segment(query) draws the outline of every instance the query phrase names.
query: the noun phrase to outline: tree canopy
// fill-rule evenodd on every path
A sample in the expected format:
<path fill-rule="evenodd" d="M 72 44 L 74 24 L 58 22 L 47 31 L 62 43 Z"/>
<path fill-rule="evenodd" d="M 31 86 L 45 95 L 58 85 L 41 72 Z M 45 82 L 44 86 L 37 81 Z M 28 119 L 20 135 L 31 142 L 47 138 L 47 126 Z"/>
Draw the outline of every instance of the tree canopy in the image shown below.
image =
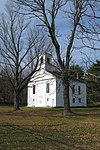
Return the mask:
<path fill-rule="evenodd" d="M 78 65 L 71 65 L 69 69 L 69 72 L 70 76 L 74 77 L 76 79 L 82 79 L 84 75 L 84 71 L 82 67 Z"/>
<path fill-rule="evenodd" d="M 100 61 L 98 60 L 94 63 L 93 63 L 87 71 L 86 79 L 87 87 L 87 94 L 89 102 L 100 102 Z"/>

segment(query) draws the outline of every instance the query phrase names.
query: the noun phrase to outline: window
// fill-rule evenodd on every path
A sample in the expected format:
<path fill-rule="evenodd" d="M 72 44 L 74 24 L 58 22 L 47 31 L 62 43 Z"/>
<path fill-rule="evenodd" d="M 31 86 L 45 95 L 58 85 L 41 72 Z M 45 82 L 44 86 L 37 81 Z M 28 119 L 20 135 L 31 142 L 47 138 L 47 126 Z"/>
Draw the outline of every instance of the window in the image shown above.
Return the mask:
<path fill-rule="evenodd" d="M 41 58 L 41 64 L 43 64 L 43 55 Z"/>
<path fill-rule="evenodd" d="M 72 85 L 72 94 L 75 94 L 75 85 Z"/>
<path fill-rule="evenodd" d="M 47 63 L 50 64 L 50 58 L 47 57 Z"/>
<path fill-rule="evenodd" d="M 33 94 L 35 94 L 35 85 L 33 85 Z"/>
<path fill-rule="evenodd" d="M 46 85 L 46 93 L 49 93 L 50 89 L 50 84 L 48 82 Z"/>
<path fill-rule="evenodd" d="M 79 103 L 81 103 L 81 98 L 79 98 Z"/>
<path fill-rule="evenodd" d="M 47 101 L 49 101 L 49 98 L 47 98 Z"/>
<path fill-rule="evenodd" d="M 82 87 L 78 86 L 78 94 L 81 94 L 81 88 Z"/>
<path fill-rule="evenodd" d="M 75 103 L 75 98 L 73 98 L 73 103 Z"/>

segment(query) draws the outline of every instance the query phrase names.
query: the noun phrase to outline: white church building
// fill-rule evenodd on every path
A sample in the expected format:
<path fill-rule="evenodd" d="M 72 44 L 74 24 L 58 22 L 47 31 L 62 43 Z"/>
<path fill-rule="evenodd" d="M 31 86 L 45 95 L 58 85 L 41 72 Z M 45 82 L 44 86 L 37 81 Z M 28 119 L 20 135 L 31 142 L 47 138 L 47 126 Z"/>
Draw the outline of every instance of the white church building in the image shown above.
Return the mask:
<path fill-rule="evenodd" d="M 59 77 L 59 73 L 54 65 L 52 65 L 52 55 L 46 53 L 40 57 L 40 59 L 39 63 L 38 68 L 41 68 L 33 74 L 28 84 L 28 88 L 27 105 L 29 107 L 62 107 L 64 106 L 63 95 L 63 91 L 61 79 Z M 87 106 L 86 93 L 86 85 L 84 82 L 77 79 L 75 80 L 71 80 L 70 83 L 70 88 L 69 92 L 70 96 L 70 106 L 73 107 L 82 107 Z"/>

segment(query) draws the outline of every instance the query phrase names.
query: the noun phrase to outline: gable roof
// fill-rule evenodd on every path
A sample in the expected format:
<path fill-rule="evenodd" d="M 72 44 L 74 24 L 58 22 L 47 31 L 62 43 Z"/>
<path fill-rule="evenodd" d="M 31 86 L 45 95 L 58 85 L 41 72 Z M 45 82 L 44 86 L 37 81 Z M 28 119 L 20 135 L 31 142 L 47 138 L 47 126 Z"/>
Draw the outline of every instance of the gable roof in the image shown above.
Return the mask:
<path fill-rule="evenodd" d="M 47 69 L 48 72 L 60 79 L 61 79 L 61 72 L 57 71 L 48 71 Z M 69 76 L 70 81 L 71 80 L 80 82 L 84 83 L 86 82 L 82 79 L 78 79 L 72 76 Z"/>

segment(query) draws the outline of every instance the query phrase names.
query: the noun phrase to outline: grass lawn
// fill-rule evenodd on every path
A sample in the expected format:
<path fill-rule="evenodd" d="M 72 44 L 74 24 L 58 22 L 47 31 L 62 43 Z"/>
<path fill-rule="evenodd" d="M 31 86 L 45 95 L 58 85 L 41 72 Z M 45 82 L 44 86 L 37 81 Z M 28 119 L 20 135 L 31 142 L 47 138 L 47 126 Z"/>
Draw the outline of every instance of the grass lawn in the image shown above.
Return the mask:
<path fill-rule="evenodd" d="M 64 109 L 60 108 L 22 108 L 22 111 L 16 111 L 18 112 L 13 111 L 13 107 L 6 107 L 2 106 L 1 108 L 0 106 L 0 150 L 100 150 L 100 108 L 73 108 L 73 111 L 76 113 L 71 116 L 64 117 L 62 114 Z"/>

